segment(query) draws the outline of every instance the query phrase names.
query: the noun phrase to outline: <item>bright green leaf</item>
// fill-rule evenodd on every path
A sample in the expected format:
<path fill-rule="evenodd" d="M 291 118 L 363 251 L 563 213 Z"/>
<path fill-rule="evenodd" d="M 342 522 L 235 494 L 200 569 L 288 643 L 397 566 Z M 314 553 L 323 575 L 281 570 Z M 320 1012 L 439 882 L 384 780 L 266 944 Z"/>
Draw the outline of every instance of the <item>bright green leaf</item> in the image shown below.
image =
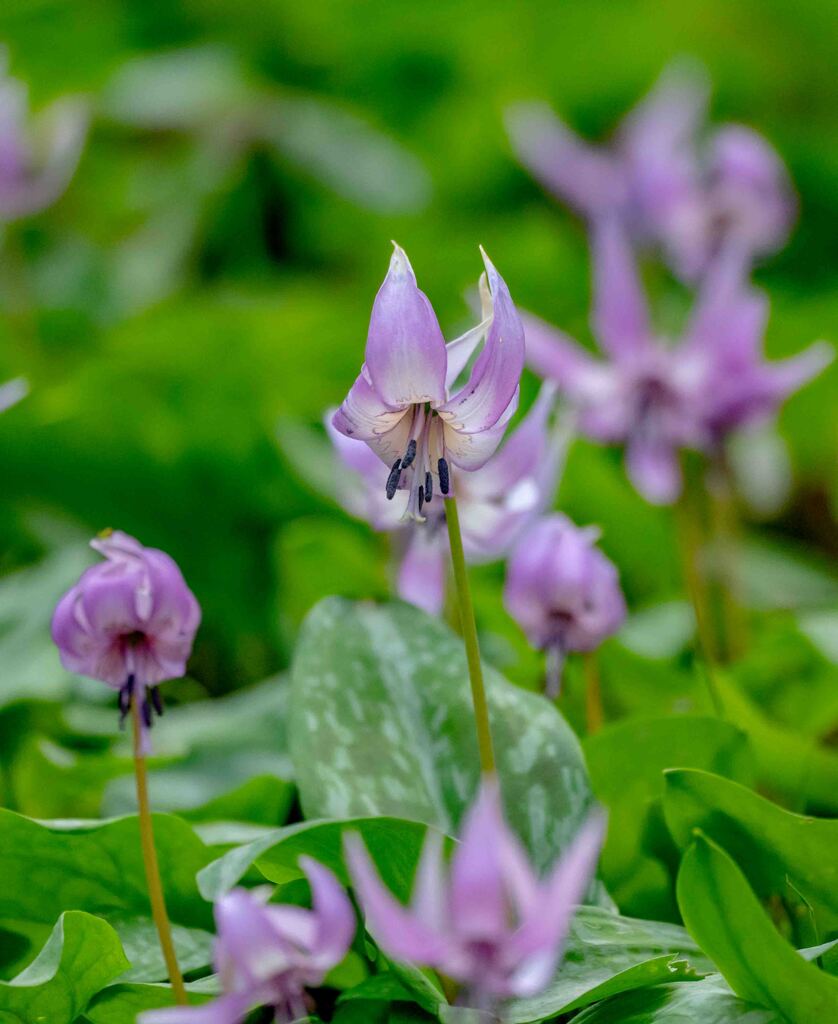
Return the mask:
<path fill-rule="evenodd" d="M 793 1024 L 807 1024 L 838 1019 L 838 980 L 804 960 L 778 933 L 734 861 L 717 845 L 700 833 L 696 833 L 694 841 L 684 856 L 678 878 L 677 891 L 679 905 L 688 930 L 717 965 L 733 990 L 743 999 L 780 1011 Z"/>

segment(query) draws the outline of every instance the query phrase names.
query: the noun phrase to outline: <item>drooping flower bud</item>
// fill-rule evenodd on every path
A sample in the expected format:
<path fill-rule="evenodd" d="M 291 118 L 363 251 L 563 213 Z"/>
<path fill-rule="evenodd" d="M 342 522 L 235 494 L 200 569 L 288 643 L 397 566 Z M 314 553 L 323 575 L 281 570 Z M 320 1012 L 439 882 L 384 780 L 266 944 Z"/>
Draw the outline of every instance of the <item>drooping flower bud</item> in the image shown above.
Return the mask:
<path fill-rule="evenodd" d="M 155 711 L 162 712 L 162 702 L 156 688 L 163 681 L 183 676 L 201 616 L 200 607 L 172 558 L 160 550 L 149 548 L 118 530 L 92 540 L 91 546 L 105 557 L 105 561 L 87 569 L 57 605 L 52 622 L 52 634 L 65 669 L 96 679 L 119 691 L 120 711 L 124 718 L 134 700 L 138 704 L 143 730 L 143 749 L 148 752 L 148 731 Z"/>

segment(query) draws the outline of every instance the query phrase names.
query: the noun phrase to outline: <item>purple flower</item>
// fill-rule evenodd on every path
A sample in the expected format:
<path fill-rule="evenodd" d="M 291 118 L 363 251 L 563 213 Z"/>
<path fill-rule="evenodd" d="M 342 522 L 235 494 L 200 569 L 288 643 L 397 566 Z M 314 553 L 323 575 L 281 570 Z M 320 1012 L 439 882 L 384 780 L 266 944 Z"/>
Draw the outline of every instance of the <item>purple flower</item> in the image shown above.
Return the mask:
<path fill-rule="evenodd" d="M 772 364 L 762 361 L 760 343 L 767 308 L 764 298 L 745 283 L 741 256 L 730 250 L 704 279 L 691 320 L 680 344 L 675 347 L 656 334 L 625 234 L 614 220 L 597 223 L 593 233 L 594 285 L 593 330 L 610 361 L 601 363 L 563 333 L 526 314 L 527 359 L 536 371 L 555 381 L 579 409 L 579 431 L 597 442 L 625 445 L 627 470 L 637 490 L 650 502 L 664 505 L 676 500 L 682 488 L 679 452 L 685 446 L 707 451 L 720 443 L 728 432 L 774 412 L 787 395 L 811 378 L 831 359 L 831 347 L 820 343 L 792 360 Z"/>
<path fill-rule="evenodd" d="M 51 204 L 62 193 L 76 169 L 86 137 L 89 117 L 87 105 L 80 100 L 67 98 L 55 102 L 36 117 L 30 119 L 27 110 L 27 93 L 24 85 L 7 75 L 7 53 L 0 49 L 0 220 L 9 221 L 38 212 Z"/>
<path fill-rule="evenodd" d="M 437 969 L 467 987 L 467 998 L 483 1010 L 499 999 L 537 994 L 549 983 L 555 971 L 575 908 L 584 895 L 594 872 L 605 826 L 599 815 L 589 819 L 546 879 L 537 878 L 520 843 L 505 824 L 496 781 L 484 782 L 478 798 L 465 817 L 462 835 L 449 864 L 444 863 L 441 835 L 429 832 L 415 878 L 410 906 L 399 903 L 382 883 L 359 835 L 347 836 L 346 849 L 353 884 L 364 911 L 368 930 L 387 956 Z"/>
<path fill-rule="evenodd" d="M 221 997 L 200 1007 L 181 1007 L 150 1011 L 140 1014 L 138 1024 L 240 1024 L 252 1009 L 267 1005 L 274 1010 L 277 1024 L 306 1019 L 305 989 L 322 984 L 327 973 L 345 957 L 356 930 L 356 918 L 349 899 L 331 871 L 309 857 L 301 857 L 299 862 L 311 886 L 313 909 L 266 903 L 271 891 L 235 889 L 221 898 L 215 907 L 217 930 L 214 960 L 223 990 Z"/>
<path fill-rule="evenodd" d="M 23 398 L 28 394 L 28 383 L 22 378 L 16 378 L 0 385 L 0 413 L 10 408 Z"/>
<path fill-rule="evenodd" d="M 156 685 L 166 680 L 183 676 L 201 615 L 200 608 L 175 562 L 164 552 L 146 547 L 126 534 L 117 531 L 91 541 L 91 546 L 105 557 L 105 561 L 87 569 L 57 605 L 52 622 L 52 636 L 65 669 L 99 680 L 119 691 L 120 710 L 124 718 L 134 698 L 141 709 L 144 753 L 148 750 L 147 731 L 151 725 L 154 710 L 162 714 L 162 702 Z"/>
<path fill-rule="evenodd" d="M 556 514 L 543 518 L 528 531 L 509 558 L 504 595 L 505 606 L 524 631 L 533 646 L 548 651 L 551 657 L 550 677 L 548 691 L 553 695 L 557 694 L 563 660 L 567 653 L 593 651 L 609 636 L 616 632 L 625 620 L 626 607 L 615 565 L 595 546 L 600 534 L 596 527 L 579 528 L 564 515 Z"/>
<path fill-rule="evenodd" d="M 509 111 L 508 128 L 518 157 L 547 188 L 590 220 L 617 216 L 636 239 L 660 245 L 676 272 L 689 281 L 705 273 L 719 253 L 734 246 L 748 259 L 772 253 L 785 242 L 796 213 L 796 200 L 787 172 L 774 150 L 755 131 L 736 125 L 724 125 L 707 136 L 702 133 L 709 91 L 704 73 L 693 67 L 677 64 L 666 69 L 650 93 L 624 118 L 610 147 L 595 147 L 581 140 L 542 104 L 523 104 Z"/>
<path fill-rule="evenodd" d="M 469 562 L 476 563 L 502 558 L 530 521 L 546 509 L 555 491 L 569 433 L 566 422 L 551 423 L 555 407 L 556 387 L 550 383 L 543 385 L 535 404 L 501 447 L 480 470 L 463 475 L 458 482 L 458 500 L 464 545 Z M 408 491 L 397 491 L 389 502 L 384 491 L 388 470 L 367 445 L 338 433 L 327 414 L 326 430 L 344 467 L 356 477 L 343 482 L 337 498 L 351 514 L 370 523 L 375 530 L 395 532 L 403 541 L 397 585 L 399 596 L 435 615 L 443 606 L 448 554 L 443 505 L 424 505 L 425 523 L 413 530 L 406 515 L 409 498 Z"/>
<path fill-rule="evenodd" d="M 524 332 L 505 283 L 483 252 L 486 271 L 481 281 L 484 322 L 447 346 L 430 302 L 418 286 L 406 253 L 396 245 L 387 275 L 375 299 L 367 341 L 365 363 L 350 392 L 333 419 L 335 428 L 348 437 L 365 441 L 389 468 L 384 490 L 391 500 L 399 488 L 409 491 L 407 515 L 421 521 L 424 506 L 437 494 L 448 495 L 450 488 L 450 463 L 472 472 L 484 465 L 497 447 L 517 404 L 518 386 L 524 358 Z M 453 394 L 449 393 L 473 352 L 486 339 L 466 384 Z"/>

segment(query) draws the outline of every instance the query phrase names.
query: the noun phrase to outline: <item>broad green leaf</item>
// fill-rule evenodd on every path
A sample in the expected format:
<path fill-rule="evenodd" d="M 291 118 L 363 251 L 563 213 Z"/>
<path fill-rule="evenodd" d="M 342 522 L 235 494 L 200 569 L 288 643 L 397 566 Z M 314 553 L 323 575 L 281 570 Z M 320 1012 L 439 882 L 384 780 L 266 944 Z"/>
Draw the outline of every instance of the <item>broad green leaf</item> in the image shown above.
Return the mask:
<path fill-rule="evenodd" d="M 72 1024 L 84 1010 L 91 998 L 125 970 L 128 965 L 117 934 L 106 921 L 79 911 L 68 911 L 59 918 L 48 940 L 34 961 L 11 982 L 0 982 L 0 1021 L 11 1024 Z"/>
<path fill-rule="evenodd" d="M 574 919 L 563 960 L 552 983 L 538 996 L 511 1002 L 504 1017 L 514 1024 L 551 1019 L 627 990 L 676 981 L 692 982 L 713 968 L 686 930 L 676 925 L 621 917 L 593 907 L 581 907 Z"/>
<path fill-rule="evenodd" d="M 609 829 L 601 863 L 604 880 L 621 908 L 633 912 L 654 910 L 672 917 L 674 895 L 669 875 L 662 864 L 644 850 L 644 836 L 660 816 L 660 801 L 664 792 L 664 769 L 676 767 L 702 768 L 744 781 L 750 781 L 752 776 L 751 756 L 745 735 L 730 723 L 711 718 L 679 716 L 655 719 L 634 719 L 608 726 L 583 740 L 592 786 L 597 797 L 609 810 Z"/>
<path fill-rule="evenodd" d="M 795 1024 L 801 1024 L 838 1019 L 838 980 L 806 961 L 780 936 L 734 861 L 720 847 L 699 832 L 683 858 L 677 884 L 679 906 L 688 930 L 715 963 L 732 988 L 741 998 L 778 1011 Z"/>
<path fill-rule="evenodd" d="M 342 817 L 372 814 L 392 814 L 425 821 L 452 835 L 477 788 L 479 771 L 465 657 L 461 641 L 439 621 L 408 605 L 394 604 L 379 607 L 331 598 L 316 607 L 304 624 L 293 667 L 289 730 L 292 756 L 304 811 L 308 817 Z M 540 868 L 552 863 L 586 814 L 592 797 L 578 740 L 555 708 L 541 697 L 515 688 L 490 668 L 485 671 L 495 744 L 507 811 Z"/>
<path fill-rule="evenodd" d="M 812 740 L 773 722 L 722 672 L 716 672 L 715 680 L 722 699 L 726 718 L 736 723 L 748 736 L 757 766 L 757 777 L 769 789 L 784 795 L 797 806 L 801 806 L 824 813 L 838 813 L 838 754 L 822 747 Z"/>
<path fill-rule="evenodd" d="M 116 931 L 131 968 L 120 978 L 120 982 L 158 982 L 167 979 L 168 973 L 162 954 L 156 927 L 150 917 L 126 917 L 110 914 L 108 921 Z M 212 962 L 212 952 L 214 937 L 209 931 L 172 924 L 172 935 L 180 968 L 184 974 L 205 968 Z"/>
<path fill-rule="evenodd" d="M 345 882 L 349 881 L 343 862 L 342 844 L 344 833 L 353 831 L 361 834 L 385 881 L 400 898 L 406 899 L 410 891 L 415 868 L 427 830 L 426 826 L 416 822 L 384 816 L 371 818 L 352 818 L 339 821 L 309 821 L 277 830 L 246 845 L 232 849 L 202 870 L 198 877 L 198 885 L 205 898 L 213 901 L 238 883 L 252 865 L 268 880 L 282 885 L 303 876 L 297 864 L 298 858 L 303 854 L 313 857 L 334 871 Z"/>
<path fill-rule="evenodd" d="M 667 824 L 676 842 L 684 848 L 691 842 L 695 830 L 699 829 L 726 850 L 747 873 L 750 884 L 763 899 L 790 896 L 789 883 L 812 906 L 825 927 L 838 925 L 838 821 L 799 816 L 783 809 L 737 783 L 700 771 L 674 770 L 666 773 L 665 815 Z"/>
<path fill-rule="evenodd" d="M 136 817 L 100 822 L 37 822 L 0 808 L 0 919 L 22 919 L 52 925 L 63 910 L 77 909 L 108 916 L 114 913 L 147 916 L 149 906 Z M 174 922 L 192 927 L 211 926 L 211 907 L 200 897 L 195 880 L 196 873 L 212 859 L 212 853 L 197 837 L 187 823 L 168 815 L 154 815 L 154 831 L 169 914 Z"/>
<path fill-rule="evenodd" d="M 666 985 L 629 992 L 597 1004 L 574 1018 L 574 1024 L 784 1024 L 788 1020 L 777 1011 L 763 1008 L 738 998 L 719 975 L 712 975 L 689 985 Z"/>
<path fill-rule="evenodd" d="M 669 601 L 646 607 L 631 614 L 619 634 L 619 641 L 635 654 L 651 659 L 676 657 L 689 645 L 695 630 L 695 617 L 690 605 L 683 601 Z"/>
<path fill-rule="evenodd" d="M 787 609 L 821 607 L 838 601 L 838 578 L 824 571 L 820 563 L 804 553 L 798 553 L 789 547 L 763 542 L 750 541 L 743 546 L 741 554 L 741 576 L 746 604 L 751 608 L 771 609 L 782 608 Z"/>
<path fill-rule="evenodd" d="M 121 982 L 104 989 L 94 998 L 85 1013 L 85 1019 L 92 1024 L 136 1024 L 137 1015 L 143 1011 L 168 1007 L 176 1005 L 171 987 L 167 984 L 142 984 Z M 210 1000 L 218 991 L 218 980 L 214 976 L 186 985 L 190 1005 L 200 1005 Z"/>

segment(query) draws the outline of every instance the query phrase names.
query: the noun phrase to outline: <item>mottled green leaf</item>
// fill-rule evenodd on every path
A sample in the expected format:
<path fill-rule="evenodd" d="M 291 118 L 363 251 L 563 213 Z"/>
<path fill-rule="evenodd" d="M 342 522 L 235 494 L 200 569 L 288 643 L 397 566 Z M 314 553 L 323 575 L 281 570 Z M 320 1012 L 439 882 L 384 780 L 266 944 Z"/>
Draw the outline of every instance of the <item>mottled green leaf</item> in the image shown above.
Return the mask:
<path fill-rule="evenodd" d="M 788 1020 L 777 1011 L 764 1008 L 737 998 L 719 975 L 712 976 L 688 985 L 665 985 L 626 993 L 593 1006 L 574 1018 L 574 1024 L 788 1024 Z"/>
<path fill-rule="evenodd" d="M 677 884 L 678 901 L 687 928 L 714 962 L 737 995 L 748 1001 L 777 1010 L 795 1024 L 801 1024 L 838 1019 L 838 980 L 806 961 L 780 936 L 737 865 L 720 847 L 698 832 L 683 858 Z"/>
<path fill-rule="evenodd" d="M 342 817 L 371 814 L 392 814 L 428 822 L 452 834 L 476 790 L 479 773 L 474 725 L 464 651 L 460 640 L 439 621 L 406 604 L 379 607 L 329 598 L 316 607 L 304 624 L 293 667 L 289 735 L 297 780 L 306 816 Z M 578 741 L 558 711 L 542 697 L 517 689 L 491 669 L 485 671 L 498 764 L 507 811 L 540 868 L 552 863 L 590 807 L 591 793 Z"/>
<path fill-rule="evenodd" d="M 10 982 L 0 982 L 0 1020 L 5 1024 L 72 1024 L 83 1011 L 92 997 L 126 969 L 128 965 L 117 935 L 106 921 L 79 911 L 69 911 L 59 918 L 48 940 L 34 961 Z"/>
<path fill-rule="evenodd" d="M 167 984 L 120 983 L 104 988 L 92 1001 L 85 1014 L 85 1019 L 93 1024 L 136 1024 L 137 1015 L 142 1011 L 167 1007 L 176 1005 L 171 987 Z M 186 985 L 190 1005 L 199 1005 L 208 1001 L 218 992 L 218 979 L 214 976 Z"/>

